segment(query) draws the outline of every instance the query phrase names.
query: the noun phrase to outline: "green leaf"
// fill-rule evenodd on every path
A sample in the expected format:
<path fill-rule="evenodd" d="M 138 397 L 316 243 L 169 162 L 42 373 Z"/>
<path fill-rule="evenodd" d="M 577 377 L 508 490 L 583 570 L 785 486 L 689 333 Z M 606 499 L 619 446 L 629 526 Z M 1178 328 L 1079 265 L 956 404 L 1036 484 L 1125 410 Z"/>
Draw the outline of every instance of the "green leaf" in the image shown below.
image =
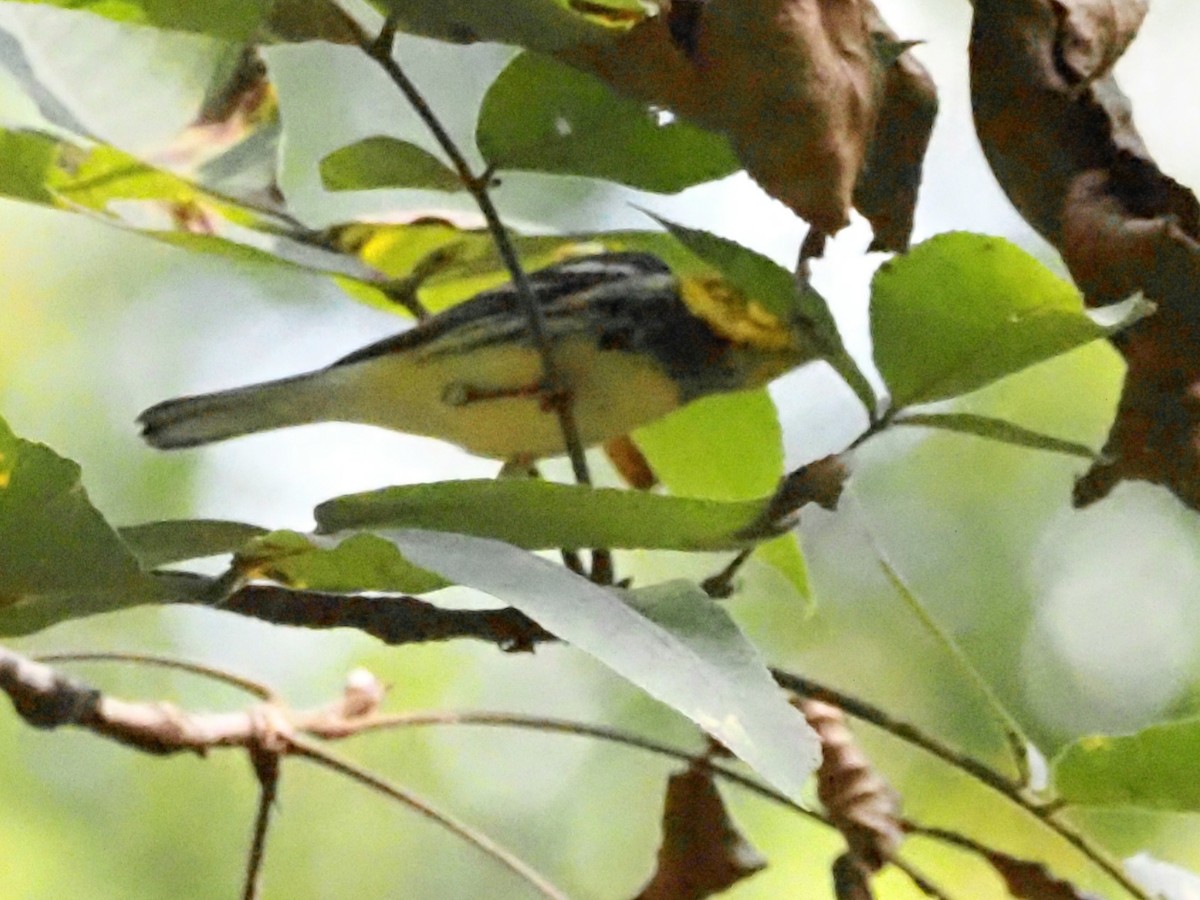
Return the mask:
<path fill-rule="evenodd" d="M 134 553 L 142 567 L 148 570 L 173 563 L 236 552 L 253 539 L 266 534 L 267 529 L 238 522 L 215 520 L 175 520 L 155 522 L 119 528 L 117 533 L 128 548 Z"/>
<path fill-rule="evenodd" d="M 429 311 L 439 311 L 508 281 L 510 277 L 488 230 L 445 218 L 423 215 L 410 224 L 351 223 L 334 226 L 323 235 L 331 247 L 345 254 L 352 254 L 372 268 L 398 280 L 412 278 L 419 298 Z M 710 274 L 712 269 L 687 251 L 670 235 L 657 231 L 619 231 L 555 236 L 514 235 L 514 243 L 526 271 L 532 271 L 573 256 L 611 251 L 638 250 L 656 254 L 678 274 Z M 396 304 L 385 297 L 379 288 L 344 280 L 341 285 L 361 302 L 395 311 Z"/>
<path fill-rule="evenodd" d="M 360 29 L 335 0 L 270 0 L 270 15 L 265 27 L 273 38 L 286 42 L 299 42 L 320 40 L 340 44 L 358 44 L 361 37 Z"/>
<path fill-rule="evenodd" d="M 269 4 L 268 0 L 18 0 L 18 2 L 37 2 L 59 7 L 84 11 L 118 21 L 174 30 L 196 32 L 227 40 L 242 41 L 251 39 L 265 18 Z"/>
<path fill-rule="evenodd" d="M 413 278 L 419 299 L 431 312 L 439 311 L 508 281 L 509 274 L 495 247 L 493 237 L 482 227 L 465 227 L 449 219 L 422 215 L 417 221 L 407 224 L 352 223 L 335 226 L 324 234 L 330 245 L 344 254 L 352 254 L 368 266 L 394 279 Z M 541 268 L 576 252 L 601 252 L 605 246 L 589 238 L 534 236 L 517 236 L 513 240 L 526 270 Z M 343 281 L 341 286 L 361 301 L 394 310 L 396 305 L 374 287 Z"/>
<path fill-rule="evenodd" d="M 148 602 L 156 594 L 154 582 L 142 573 L 137 560 L 88 499 L 81 482 L 79 466 L 42 445 L 19 439 L 0 419 L 0 634 L 24 633 L 64 620 Z"/>
<path fill-rule="evenodd" d="M 686 715 L 788 796 L 797 797 L 820 759 L 817 740 L 799 713 L 789 705 L 755 651 L 723 609 L 690 583 L 672 582 L 634 592 L 625 599 L 616 590 L 600 587 L 549 561 L 500 542 L 463 535 L 405 530 L 392 536 L 407 558 L 454 581 L 483 591 L 519 609 L 570 644 L 591 655 L 657 699 Z"/>
<path fill-rule="evenodd" d="M 775 404 L 766 389 L 709 396 L 693 403 L 652 424 L 637 430 L 632 436 L 662 484 L 674 495 L 732 501 L 740 501 L 772 495 L 785 471 L 781 429 Z M 758 546 L 753 556 L 778 570 L 806 601 L 811 599 L 807 567 L 796 536 L 788 534 Z"/>
<path fill-rule="evenodd" d="M 892 424 L 934 428 L 968 434 L 1018 446 L 1075 456 L 1092 461 L 1099 459 L 1098 454 L 1085 445 L 1057 438 L 1034 431 L 1004 420 L 982 415 L 967 413 L 950 413 L 916 414 L 907 413 L 894 419 Z"/>
<path fill-rule="evenodd" d="M 244 576 L 254 579 L 266 579 L 300 590 L 339 592 L 382 591 L 420 594 L 448 586 L 446 581 L 408 561 L 391 542 L 371 534 L 355 534 L 340 540 L 280 530 L 254 538 L 235 555 L 234 566 Z"/>
<path fill-rule="evenodd" d="M 186 166 L 188 154 L 201 151 L 198 133 L 188 128 L 195 122 L 200 89 L 230 57 L 244 57 L 245 45 L 239 40 L 236 45 L 204 35 L 146 27 L 143 22 L 119 21 L 44 4 L 6 3 L 0 8 L 4 36 L 0 41 L 0 57 L 48 122 L 73 135 L 95 139 L 99 133 L 126 147 L 151 148 L 178 170 Z M 233 135 L 225 130 L 218 138 L 211 129 L 206 136 L 220 143 Z M 212 151 L 212 140 L 205 140 L 206 149 Z"/>
<path fill-rule="evenodd" d="M 775 405 L 766 388 L 709 396 L 694 402 L 649 425 L 635 431 L 633 437 L 659 479 L 673 494 L 727 501 L 760 498 L 773 492 L 783 474 L 784 460 L 781 429 Z"/>
<path fill-rule="evenodd" d="M 797 596 L 811 610 L 814 605 L 814 599 L 807 561 L 805 557 L 798 533 L 792 532 L 778 537 L 762 544 L 756 548 L 751 558 L 770 567 L 780 574 L 796 592 Z"/>
<path fill-rule="evenodd" d="M 57 158 L 59 144 L 55 138 L 33 131 L 16 131 L 0 129 L 0 187 L 0 195 L 15 199 L 47 205 L 54 204 L 54 197 L 46 185 Z"/>
<path fill-rule="evenodd" d="M 1079 292 L 1024 251 L 1004 239 L 965 233 L 948 233 L 933 238 L 881 266 L 872 282 L 871 327 L 877 366 L 891 392 L 893 408 L 951 398 L 973 391 L 1005 376 L 1085 344 L 1109 333 L 1085 314 Z"/>
<path fill-rule="evenodd" d="M 352 255 L 315 243 L 309 234 L 289 235 L 276 219 L 209 193 L 191 181 L 149 165 L 113 147 L 102 145 L 87 147 L 35 131 L 0 129 L 0 150 L 7 150 L 13 163 L 0 168 L 0 196 L 54 205 L 101 220 L 107 224 L 187 249 L 266 265 L 283 265 L 370 282 L 382 282 L 387 279 Z M 395 303 L 379 301 L 394 311 Z"/>
<path fill-rule="evenodd" d="M 457 174 L 433 154 L 409 142 L 386 136 L 374 136 L 341 148 L 326 156 L 320 162 L 320 173 L 324 187 L 332 191 L 363 190 L 394 188 L 425 189 L 452 192 L 464 189 Z"/>
<path fill-rule="evenodd" d="M 870 384 L 845 349 L 835 321 L 824 298 L 809 285 L 770 259 L 735 242 L 702 230 L 689 228 L 648 213 L 693 254 L 713 267 L 732 285 L 767 311 L 792 326 L 801 340 L 812 349 L 813 356 L 826 360 L 846 382 L 869 411 L 875 412 L 876 399 Z"/>
<path fill-rule="evenodd" d="M 499 170 L 511 169 L 599 178 L 647 191 L 671 193 L 736 172 L 741 166 L 724 137 L 678 120 L 663 121 L 664 114 L 638 101 L 618 95 L 604 81 L 545 56 L 527 53 L 517 56 L 492 83 L 483 101 L 476 129 L 476 143 L 487 162 Z"/>
<path fill-rule="evenodd" d="M 395 487 L 329 500 L 314 511 L 319 531 L 327 533 L 349 530 L 411 528 L 462 533 L 501 540 L 526 549 L 609 547 L 685 550 L 736 549 L 748 544 L 740 532 L 754 524 L 767 505 L 764 499 L 741 502 L 718 502 L 525 479 L 451 481 Z"/>
<path fill-rule="evenodd" d="M 1200 812 L 1200 717 L 1154 725 L 1134 734 L 1118 736 L 1088 736 L 1068 745 L 1053 762 L 1053 781 L 1058 794 L 1069 803 L 1088 806 L 1121 806 L 1185 812 Z"/>
<path fill-rule="evenodd" d="M 620 33 L 613 25 L 621 25 L 619 17 L 609 24 L 603 16 L 586 16 L 569 9 L 565 0 L 465 0 L 369 0 L 380 12 L 396 14 L 400 29 L 406 32 L 457 43 L 488 41 L 510 44 L 549 53 L 580 45 L 606 43 Z M 602 5 L 617 9 L 626 8 L 623 2 L 615 8 L 610 0 Z"/>

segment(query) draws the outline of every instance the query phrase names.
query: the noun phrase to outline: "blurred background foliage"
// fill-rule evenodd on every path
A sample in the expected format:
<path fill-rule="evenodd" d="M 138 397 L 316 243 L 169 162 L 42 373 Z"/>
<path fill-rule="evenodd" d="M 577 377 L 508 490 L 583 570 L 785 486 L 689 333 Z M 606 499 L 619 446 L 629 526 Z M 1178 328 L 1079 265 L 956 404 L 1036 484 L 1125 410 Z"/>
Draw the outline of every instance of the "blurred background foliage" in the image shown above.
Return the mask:
<path fill-rule="evenodd" d="M 1084 462 L 939 432 L 897 428 L 858 451 L 852 488 L 838 513 L 807 512 L 801 527 L 815 586 L 816 611 L 780 602 L 774 573 L 754 568 L 730 608 L 771 661 L 839 686 L 1000 766 L 1004 745 L 976 692 L 899 598 L 876 562 L 879 547 L 1049 756 L 1079 734 L 1133 730 L 1157 719 L 1200 711 L 1200 523 L 1162 489 L 1130 484 L 1083 513 L 1069 508 L 1070 486 Z M 5 202 L 0 204 L 0 409 L 15 431 L 80 462 L 91 500 L 118 525 L 177 516 L 210 516 L 305 529 L 315 502 L 384 484 L 492 474 L 497 466 L 431 441 L 348 426 L 320 425 L 167 457 L 143 447 L 132 421 L 139 410 L 168 396 L 259 380 L 323 364 L 397 327 L 395 318 L 352 301 L 328 279 L 187 253 L 63 213 Z M 18 898 L 228 897 L 237 890 L 255 802 L 254 778 L 240 754 L 155 760 L 79 733 L 38 734 L 7 713 L 0 724 L 0 896 Z M 17 650 L 140 649 L 203 659 L 268 681 L 298 706 L 329 700 L 350 667 L 365 666 L 390 685 L 392 707 L 506 709 L 608 723 L 699 748 L 694 730 L 587 658 L 563 646 L 512 656 L 474 644 L 389 649 L 354 633 L 304 633 L 207 610 L 142 608 L 65 624 L 14 643 Z M 488 831 L 579 897 L 632 896 L 652 869 L 666 762 L 580 738 L 445 727 L 355 739 L 352 755 Z M 433 825 L 297 760 L 286 765 L 266 870 L 267 897 L 524 897 L 525 885 Z M 315 226 L 402 209 L 465 209 L 466 198 L 416 192 L 329 195 L 320 189 L 316 160 L 388 123 L 388 132 L 428 144 L 394 90 L 354 49 L 304 43 L 265 52 L 283 113 L 282 185 L 296 213 Z M 89 19 L 87 42 L 73 26 L 82 14 L 26 6 L 22 22 L 49 35 L 43 68 L 79 90 L 78 114 L 93 131 L 130 151 L 152 147 L 193 115 L 210 61 L 202 37 L 170 39 Z M 1007 205 L 984 164 L 969 123 L 965 59 L 969 5 L 952 0 L 892 0 L 879 4 L 901 36 L 925 39 L 916 52 L 936 76 L 943 99 L 917 218 L 917 239 L 952 228 L 1006 235 L 1059 269 L 1054 257 Z M 740 175 L 665 199 L 572 178 L 513 174 L 496 195 L 511 220 L 555 228 L 646 227 L 631 202 L 738 239 L 789 265 L 804 226 Z M 1032 858 L 1107 896 L 1112 889 L 1074 853 L 976 784 L 865 726 L 859 736 L 919 821 L 951 826 Z M 1168 173 L 1200 188 L 1197 122 L 1180 117 L 1200 76 L 1200 8 L 1188 0 L 1160 0 L 1118 72 L 1137 107 L 1139 128 Z M 1096 446 L 1103 440 L 1121 384 L 1120 361 L 1107 346 L 1091 345 L 982 390 L 957 405 Z M 729 892 L 731 898 L 823 897 L 840 838 L 729 788 L 731 809 L 771 866 Z M 791 465 L 843 448 L 865 424 L 851 394 L 825 367 L 810 367 L 775 384 Z M 454 47 L 402 37 L 405 66 L 458 136 L 469 136 L 481 95 L 511 52 L 494 46 Z M 1149 849 L 1159 858 L 1200 870 L 1200 825 L 1193 816 L 1106 811 L 1073 814 L 1121 858 Z M 867 232 L 860 222 L 838 238 L 814 273 L 857 357 L 869 360 L 865 285 L 882 256 L 862 257 Z M 156 670 L 91 666 L 80 673 L 118 696 L 168 700 L 195 709 L 241 706 L 226 689 Z M 966 855 L 914 841 L 911 858 L 960 897 L 1005 897 L 994 874 Z M 723 559 L 631 552 L 619 564 L 633 574 L 711 575 Z M 0 114 L 9 123 L 37 123 L 38 113 L 15 79 L 0 76 Z M 880 879 L 880 897 L 918 896 L 895 872 Z"/>

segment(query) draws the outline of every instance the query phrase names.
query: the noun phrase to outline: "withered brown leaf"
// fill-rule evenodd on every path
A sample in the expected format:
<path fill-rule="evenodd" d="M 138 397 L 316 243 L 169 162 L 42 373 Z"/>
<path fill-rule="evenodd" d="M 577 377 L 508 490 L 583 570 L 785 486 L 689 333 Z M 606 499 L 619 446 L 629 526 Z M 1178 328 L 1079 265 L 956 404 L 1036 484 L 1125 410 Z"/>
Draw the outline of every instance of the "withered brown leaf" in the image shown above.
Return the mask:
<path fill-rule="evenodd" d="M 899 249 L 907 243 L 919 172 L 933 112 L 932 83 L 908 53 L 895 60 L 878 51 L 880 37 L 888 33 L 870 0 L 723 0 L 719 3 L 689 4 L 685 23 L 672 14 L 644 19 L 620 39 L 601 46 L 575 47 L 559 55 L 565 61 L 601 77 L 617 90 L 656 106 L 666 107 L 708 129 L 726 135 L 746 170 L 770 193 L 811 224 L 818 237 L 835 233 L 848 224 L 851 206 L 858 202 L 877 229 L 877 245 Z"/>
<path fill-rule="evenodd" d="M 872 765 L 856 742 L 841 709 L 824 701 L 808 698 L 797 698 L 794 702 L 821 739 L 822 762 L 817 772 L 817 794 L 829 818 L 846 840 L 851 861 L 867 873 L 877 872 L 891 859 L 904 837 L 898 818 L 898 797 Z"/>
<path fill-rule="evenodd" d="M 874 237 L 869 249 L 902 252 L 909 246 L 924 161 L 938 107 L 936 86 L 925 67 L 910 53 L 874 7 L 867 10 L 870 30 L 885 69 L 880 107 L 864 164 L 854 191 L 854 205 L 872 226 Z"/>
<path fill-rule="evenodd" d="M 1042 864 L 1017 858 L 995 851 L 990 851 L 985 855 L 988 861 L 1002 878 L 1011 896 L 1020 900 L 1097 900 L 1095 895 L 1084 892 L 1069 882 L 1056 877 Z"/>
<path fill-rule="evenodd" d="M 659 849 L 657 868 L 651 879 L 637 896 L 636 900 L 697 900 L 717 894 L 766 867 L 766 861 L 738 830 L 729 815 L 709 772 L 702 765 L 692 765 L 687 769 L 670 777 L 666 794 L 663 817 L 663 839 Z"/>
<path fill-rule="evenodd" d="M 1058 249 L 1090 305 L 1112 303 L 1140 290 L 1159 305 L 1159 314 L 1138 324 L 1115 342 L 1129 364 L 1123 398 L 1105 452 L 1111 458 L 1093 468 L 1076 487 L 1077 504 L 1100 499 L 1121 479 L 1149 480 L 1166 486 L 1193 508 L 1200 508 L 1200 363 L 1195 339 L 1200 333 L 1200 205 L 1192 192 L 1159 170 L 1134 126 L 1131 107 L 1109 70 L 1135 34 L 1146 11 L 1146 0 L 976 0 L 971 40 L 972 100 L 977 131 L 990 164 L 1007 195 L 1028 222 Z"/>
<path fill-rule="evenodd" d="M 837 857 L 831 867 L 831 874 L 833 883 L 835 900 L 873 900 L 874 896 L 870 885 L 870 874 L 866 868 L 848 852 Z"/>

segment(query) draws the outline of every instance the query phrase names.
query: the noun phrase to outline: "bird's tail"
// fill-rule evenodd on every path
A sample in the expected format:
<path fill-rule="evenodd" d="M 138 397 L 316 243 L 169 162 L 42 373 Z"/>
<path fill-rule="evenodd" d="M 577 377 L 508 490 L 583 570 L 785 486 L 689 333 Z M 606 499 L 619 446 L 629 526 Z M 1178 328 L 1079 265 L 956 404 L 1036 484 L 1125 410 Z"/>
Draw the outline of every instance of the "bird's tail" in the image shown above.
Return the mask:
<path fill-rule="evenodd" d="M 144 439 L 152 446 L 163 449 L 192 447 L 247 434 L 303 424 L 328 418 L 329 397 L 313 373 L 230 390 L 169 400 L 147 409 L 138 417 Z"/>

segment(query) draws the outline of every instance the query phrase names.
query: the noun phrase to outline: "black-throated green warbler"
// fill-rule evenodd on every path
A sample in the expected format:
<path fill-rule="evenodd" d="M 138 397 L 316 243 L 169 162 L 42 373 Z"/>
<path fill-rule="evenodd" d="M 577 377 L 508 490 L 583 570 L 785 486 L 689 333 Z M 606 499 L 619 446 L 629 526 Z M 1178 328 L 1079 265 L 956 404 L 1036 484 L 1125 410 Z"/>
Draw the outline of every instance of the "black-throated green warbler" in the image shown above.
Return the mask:
<path fill-rule="evenodd" d="M 329 367 L 298 376 L 220 392 L 166 401 L 145 411 L 139 418 L 146 441 L 160 449 L 194 446 L 250 433 L 321 421 L 364 423 L 445 440 L 485 457 L 531 460 L 564 452 L 559 422 L 541 388 L 542 366 L 520 298 L 511 283 L 484 292 L 401 333 L 350 354 Z M 528 280 L 541 309 L 584 444 L 589 446 L 632 431 L 704 395 L 759 387 L 814 355 L 795 329 L 716 279 L 678 278 L 655 255 L 623 251 L 573 258 L 531 273 Z"/>

